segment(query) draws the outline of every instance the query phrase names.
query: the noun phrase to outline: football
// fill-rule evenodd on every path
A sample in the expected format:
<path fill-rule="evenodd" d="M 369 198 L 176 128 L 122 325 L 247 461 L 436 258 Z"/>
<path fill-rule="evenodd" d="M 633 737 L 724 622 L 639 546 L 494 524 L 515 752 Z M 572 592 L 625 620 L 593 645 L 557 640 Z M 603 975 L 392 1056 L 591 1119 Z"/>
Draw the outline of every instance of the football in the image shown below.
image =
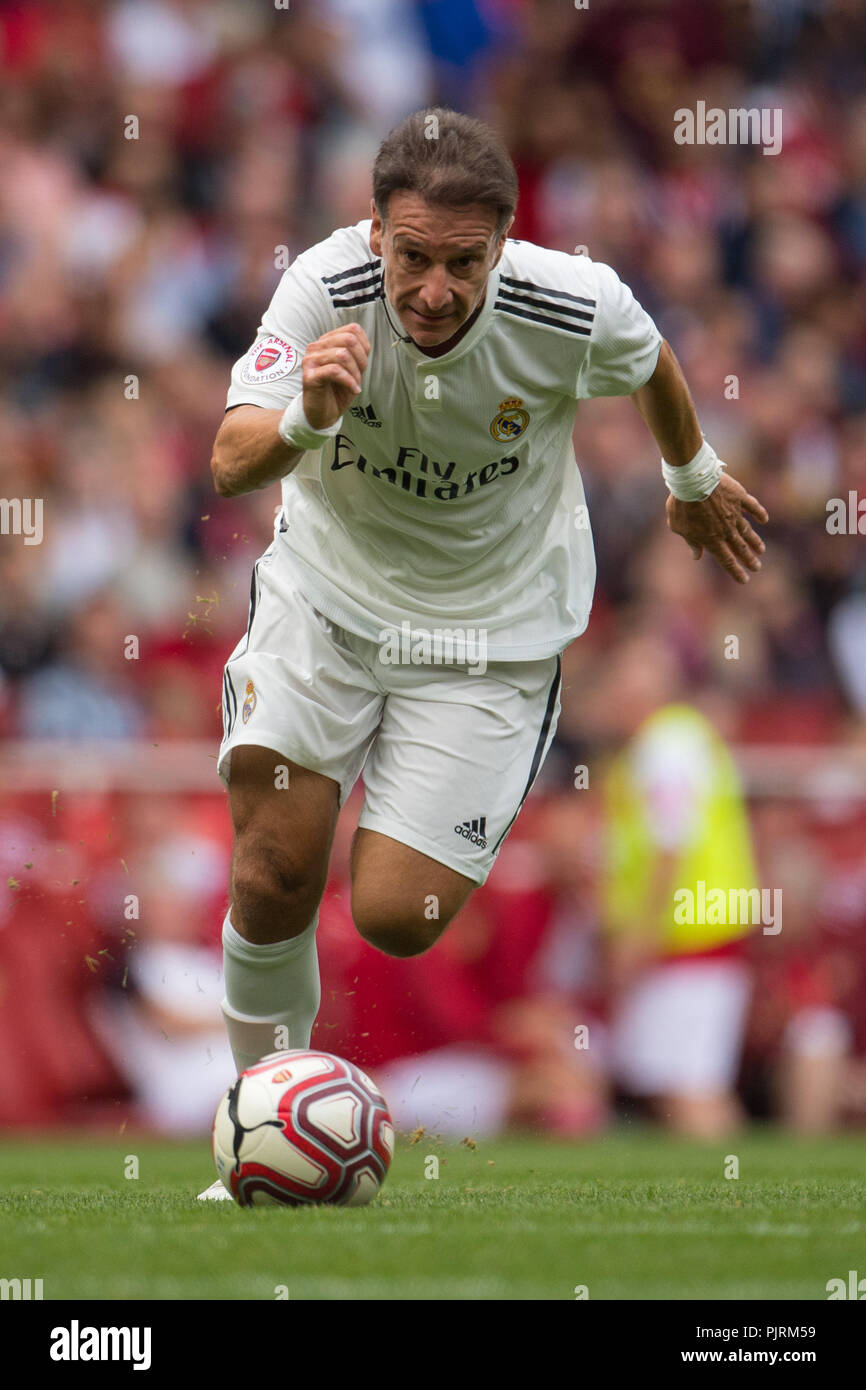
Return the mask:
<path fill-rule="evenodd" d="M 214 1120 L 212 1142 L 217 1174 L 235 1201 L 241 1206 L 330 1204 L 359 1206 L 368 1203 L 377 1193 L 387 1173 L 393 1152 L 394 1133 L 386 1102 L 369 1077 L 343 1058 L 319 1051 L 289 1050 L 271 1054 L 246 1070 L 222 1097 Z"/>

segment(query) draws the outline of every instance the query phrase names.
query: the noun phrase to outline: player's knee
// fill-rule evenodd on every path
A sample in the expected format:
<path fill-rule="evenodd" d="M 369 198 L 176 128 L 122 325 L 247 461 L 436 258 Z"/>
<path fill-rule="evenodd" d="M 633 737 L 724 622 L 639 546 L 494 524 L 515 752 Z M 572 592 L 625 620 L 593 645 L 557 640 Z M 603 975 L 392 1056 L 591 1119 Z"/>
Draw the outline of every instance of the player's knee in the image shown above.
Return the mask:
<path fill-rule="evenodd" d="M 356 927 L 362 938 L 377 949 L 390 956 L 404 958 L 423 954 L 435 943 L 447 923 L 440 920 L 427 920 L 415 914 L 385 909 L 381 906 L 353 903 L 353 915 Z"/>
<path fill-rule="evenodd" d="M 300 933 L 311 923 L 325 886 L 320 875 L 312 872 L 308 866 L 298 863 L 285 851 L 259 846 L 240 845 L 236 847 L 231 877 L 232 919 L 236 927 L 246 939 L 256 944 L 267 944 L 288 939 Z"/>

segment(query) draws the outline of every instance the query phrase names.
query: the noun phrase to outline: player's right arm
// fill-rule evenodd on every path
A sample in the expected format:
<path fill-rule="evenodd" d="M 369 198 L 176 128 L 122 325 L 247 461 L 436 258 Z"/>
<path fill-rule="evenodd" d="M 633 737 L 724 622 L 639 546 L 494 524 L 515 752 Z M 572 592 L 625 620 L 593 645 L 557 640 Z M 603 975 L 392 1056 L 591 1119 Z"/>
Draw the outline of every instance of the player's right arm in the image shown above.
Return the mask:
<path fill-rule="evenodd" d="M 228 409 L 214 442 L 211 465 L 215 489 L 220 496 L 231 497 L 263 488 L 287 475 L 296 467 L 305 450 L 290 447 L 278 433 L 283 407 L 271 409 L 254 404 L 240 404 Z M 353 323 L 328 331 L 307 346 L 302 363 L 302 388 L 304 413 L 309 424 L 314 430 L 324 430 L 337 422 L 360 391 L 370 352 L 369 338 L 359 324 Z"/>

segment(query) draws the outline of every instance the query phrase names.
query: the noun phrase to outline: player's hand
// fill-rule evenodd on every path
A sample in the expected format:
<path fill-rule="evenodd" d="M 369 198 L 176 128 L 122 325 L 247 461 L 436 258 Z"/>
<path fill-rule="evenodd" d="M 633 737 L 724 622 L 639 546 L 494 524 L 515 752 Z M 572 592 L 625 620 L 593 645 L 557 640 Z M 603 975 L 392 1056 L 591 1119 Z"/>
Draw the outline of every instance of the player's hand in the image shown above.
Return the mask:
<path fill-rule="evenodd" d="M 304 413 L 313 429 L 325 429 L 334 424 L 341 417 L 360 391 L 370 352 L 370 341 L 360 325 L 353 323 L 326 333 L 307 347 L 302 364 L 303 398 Z"/>
<path fill-rule="evenodd" d="M 767 511 L 737 480 L 724 473 L 719 483 L 707 498 L 699 501 L 684 502 L 669 495 L 667 502 L 667 521 L 670 529 L 685 539 L 699 560 L 705 548 L 737 583 L 747 583 L 751 573 L 761 569 L 760 555 L 765 551 L 765 544 L 751 526 L 744 513 L 765 524 L 769 519 Z"/>

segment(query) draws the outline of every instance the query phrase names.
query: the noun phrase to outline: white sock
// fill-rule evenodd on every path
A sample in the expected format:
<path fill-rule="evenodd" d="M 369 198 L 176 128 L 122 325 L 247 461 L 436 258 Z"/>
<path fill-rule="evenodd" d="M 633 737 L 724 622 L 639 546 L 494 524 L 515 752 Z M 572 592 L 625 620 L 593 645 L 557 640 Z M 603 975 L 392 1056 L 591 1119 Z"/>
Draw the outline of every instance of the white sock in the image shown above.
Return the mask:
<path fill-rule="evenodd" d="M 273 1051 L 309 1047 L 311 1031 L 320 1004 L 321 994 L 316 938 L 318 911 L 310 925 L 299 936 L 283 942 L 261 945 L 248 942 L 233 927 L 229 911 L 223 926 L 222 940 L 226 997 L 221 1003 L 230 1044 L 239 1073 Z"/>

